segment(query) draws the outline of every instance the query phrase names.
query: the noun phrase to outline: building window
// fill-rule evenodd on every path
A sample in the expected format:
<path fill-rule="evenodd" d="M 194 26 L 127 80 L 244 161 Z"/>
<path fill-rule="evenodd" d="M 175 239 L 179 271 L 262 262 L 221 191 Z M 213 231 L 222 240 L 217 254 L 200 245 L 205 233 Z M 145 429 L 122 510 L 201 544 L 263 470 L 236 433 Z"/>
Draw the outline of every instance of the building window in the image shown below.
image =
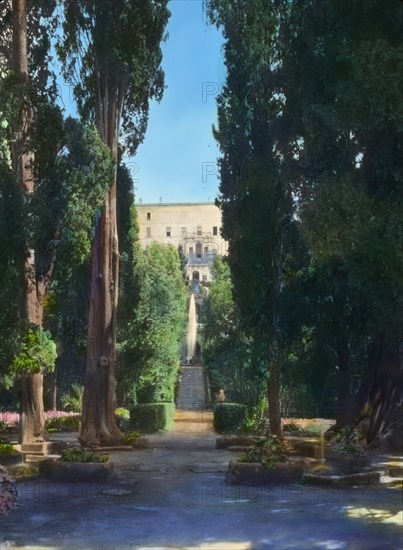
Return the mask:
<path fill-rule="evenodd" d="M 186 227 L 181 227 L 181 234 L 182 236 L 186 236 Z"/>
<path fill-rule="evenodd" d="M 149 238 L 151 237 L 151 227 L 147 227 L 146 230 L 146 237 Z"/>
<path fill-rule="evenodd" d="M 217 226 L 213 226 L 213 235 L 216 236 L 218 235 L 218 228 Z"/>
<path fill-rule="evenodd" d="M 147 220 L 151 220 L 151 213 L 149 212 L 147 212 Z"/>
<path fill-rule="evenodd" d="M 189 247 L 189 256 L 193 256 L 193 249 L 194 251 L 193 247 Z"/>
<path fill-rule="evenodd" d="M 209 252 L 208 246 L 205 246 L 204 249 L 204 253 L 205 255 L 208 254 L 208 250 Z"/>
<path fill-rule="evenodd" d="M 197 235 L 200 236 L 202 235 L 202 226 L 197 226 Z"/>
<path fill-rule="evenodd" d="M 202 256 L 202 244 L 201 242 L 197 242 L 196 245 L 196 256 L 197 258 L 201 258 Z"/>
<path fill-rule="evenodd" d="M 202 275 L 202 278 L 203 282 L 207 282 L 207 275 Z"/>
<path fill-rule="evenodd" d="M 166 235 L 167 237 L 171 237 L 171 227 L 167 227 L 166 230 Z"/>

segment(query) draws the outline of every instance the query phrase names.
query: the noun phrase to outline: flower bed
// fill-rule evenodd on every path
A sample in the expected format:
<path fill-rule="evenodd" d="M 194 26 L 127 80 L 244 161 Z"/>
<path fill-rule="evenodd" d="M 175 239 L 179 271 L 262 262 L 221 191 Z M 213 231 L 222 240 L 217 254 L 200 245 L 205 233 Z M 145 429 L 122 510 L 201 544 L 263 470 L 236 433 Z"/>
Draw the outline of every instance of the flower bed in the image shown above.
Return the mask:
<path fill-rule="evenodd" d="M 17 492 L 13 478 L 9 475 L 4 467 L 0 466 L 0 515 L 4 515 L 14 508 L 17 500 Z"/>
<path fill-rule="evenodd" d="M 78 423 L 80 415 L 79 413 L 60 411 L 47 411 L 45 414 L 45 419 L 46 425 L 52 427 L 52 423 L 56 429 L 63 429 L 63 424 L 66 424 L 70 426 L 78 426 Z M 18 430 L 20 421 L 20 413 L 6 411 L 4 412 L 0 412 L 0 433 L 3 432 Z M 61 427 L 57 427 L 59 422 Z"/>

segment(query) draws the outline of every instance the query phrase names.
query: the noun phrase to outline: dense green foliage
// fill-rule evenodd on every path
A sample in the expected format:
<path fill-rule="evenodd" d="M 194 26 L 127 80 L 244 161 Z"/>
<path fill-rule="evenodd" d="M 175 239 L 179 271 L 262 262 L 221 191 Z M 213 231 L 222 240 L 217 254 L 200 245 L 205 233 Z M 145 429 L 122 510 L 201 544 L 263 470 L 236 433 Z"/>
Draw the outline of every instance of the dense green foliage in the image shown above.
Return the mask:
<path fill-rule="evenodd" d="M 20 346 L 20 350 L 18 354 L 11 363 L 10 369 L 11 376 L 19 377 L 25 374 L 43 373 L 53 370 L 56 358 L 56 346 L 50 337 L 50 333 L 39 328 L 35 327 L 28 329 L 26 334 L 23 337 Z"/>
<path fill-rule="evenodd" d="M 266 370 L 257 350 L 258 346 L 246 329 L 242 327 L 233 295 L 233 285 L 231 280 L 229 266 L 224 260 L 217 258 L 212 270 L 213 280 L 210 287 L 209 292 L 202 309 L 202 350 L 204 363 L 208 369 L 210 382 L 214 394 L 222 387 L 225 391 L 226 397 L 232 401 L 239 402 L 252 406 L 260 402 L 265 394 L 265 378 Z"/>
<path fill-rule="evenodd" d="M 269 400 L 273 399 L 271 373 L 278 371 L 283 412 L 295 408 L 295 396 L 303 394 L 306 412 L 336 414 L 339 425 L 365 421 L 367 442 L 386 437 L 400 446 L 399 410 L 403 397 L 401 358 L 403 297 L 402 256 L 402 112 L 401 93 L 402 71 L 402 6 L 398 1 L 328 0 L 241 0 L 235 4 L 226 0 L 211 0 L 211 20 L 224 30 L 227 79 L 218 101 L 218 125 L 214 132 L 221 149 L 219 203 L 223 212 L 223 234 L 229 241 L 229 261 L 233 284 L 234 303 L 242 323 L 252 329 L 252 339 L 267 342 L 268 372 Z"/>
<path fill-rule="evenodd" d="M 71 448 L 65 449 L 62 453 L 62 462 L 79 463 L 87 463 L 91 462 L 100 463 L 106 463 L 109 459 L 109 455 L 106 453 L 96 453 L 91 451 L 83 450 L 79 448 Z"/>
<path fill-rule="evenodd" d="M 63 28 L 64 40 L 58 44 L 58 54 L 63 64 L 63 70 L 66 80 L 73 84 L 80 114 L 84 119 L 94 121 L 101 133 L 102 126 L 105 133 L 103 137 L 105 142 L 110 141 L 107 125 L 108 109 L 119 103 L 123 110 L 117 115 L 122 117 L 121 136 L 132 154 L 136 152 L 138 145 L 143 141 L 148 121 L 149 101 L 153 98 L 159 101 L 162 97 L 164 86 L 164 75 L 161 65 L 162 58 L 161 43 L 165 38 L 165 29 L 170 13 L 167 7 L 167 0 L 145 0 L 141 2 L 127 2 L 123 0 L 78 0 L 65 3 Z"/>
<path fill-rule="evenodd" d="M 216 432 L 221 433 L 234 433 L 239 432 L 246 418 L 247 410 L 245 404 L 226 402 L 224 403 L 217 403 L 214 407 L 213 425 Z"/>
<path fill-rule="evenodd" d="M 135 271 L 140 285 L 138 304 L 127 327 L 127 339 L 121 345 L 123 353 L 132 360 L 125 374 L 125 383 L 126 395 L 135 403 L 161 403 L 173 401 L 175 384 L 179 365 L 179 349 L 185 326 L 187 292 L 179 262 L 178 253 L 174 247 L 153 242 L 148 248 L 140 253 Z"/>
<path fill-rule="evenodd" d="M 153 433 L 159 430 L 169 430 L 173 428 L 175 407 L 172 402 L 169 403 L 152 403 L 135 405 L 130 408 L 130 427 L 145 433 Z"/>

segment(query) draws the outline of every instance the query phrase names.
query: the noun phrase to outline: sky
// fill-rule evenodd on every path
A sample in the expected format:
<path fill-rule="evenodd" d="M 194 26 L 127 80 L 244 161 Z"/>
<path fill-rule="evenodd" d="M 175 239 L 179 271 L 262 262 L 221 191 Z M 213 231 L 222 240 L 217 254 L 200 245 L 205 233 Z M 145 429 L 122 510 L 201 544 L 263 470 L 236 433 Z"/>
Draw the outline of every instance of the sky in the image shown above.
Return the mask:
<path fill-rule="evenodd" d="M 212 127 L 217 117 L 216 99 L 225 79 L 225 69 L 221 48 L 223 41 L 221 33 L 212 25 L 207 25 L 204 0 L 170 0 L 168 5 L 171 13 L 167 28 L 168 38 L 162 45 L 166 89 L 160 103 L 151 100 L 148 125 L 144 141 L 139 147 L 136 156 L 125 159 L 134 180 L 136 201 L 145 203 L 200 202 L 213 202 L 218 193 L 217 160 L 219 154 L 218 147 L 212 133 Z M 62 84 L 62 93 L 66 114 L 77 116 L 71 91 L 67 85 Z"/>
<path fill-rule="evenodd" d="M 163 47 L 163 60 L 162 65 L 165 72 L 165 82 L 167 87 L 160 104 L 152 101 L 148 129 L 143 144 L 139 147 L 136 157 L 129 160 L 131 172 L 135 180 L 137 201 L 150 202 L 213 202 L 218 192 L 217 164 L 218 148 L 212 134 L 212 126 L 216 119 L 216 99 L 225 77 L 225 70 L 221 49 L 223 41 L 221 33 L 214 27 L 206 24 L 206 15 L 202 0 L 172 0 L 168 3 L 171 14 L 167 29 L 169 36 Z"/>

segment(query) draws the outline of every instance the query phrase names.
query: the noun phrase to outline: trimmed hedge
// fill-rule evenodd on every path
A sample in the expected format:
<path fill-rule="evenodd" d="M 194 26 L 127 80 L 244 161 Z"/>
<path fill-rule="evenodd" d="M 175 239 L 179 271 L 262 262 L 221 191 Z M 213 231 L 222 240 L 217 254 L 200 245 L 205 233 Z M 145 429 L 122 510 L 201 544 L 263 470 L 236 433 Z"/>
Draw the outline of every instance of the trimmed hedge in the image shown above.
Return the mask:
<path fill-rule="evenodd" d="M 247 411 L 246 405 L 238 403 L 217 403 L 214 407 L 214 418 L 213 422 L 215 431 L 219 433 L 233 433 L 239 431 L 246 417 Z"/>
<path fill-rule="evenodd" d="M 133 406 L 130 410 L 130 426 L 132 429 L 140 431 L 144 433 L 152 433 L 161 430 L 169 430 L 173 428 L 174 422 L 174 416 L 175 408 L 174 403 L 152 403 L 148 404 L 141 404 Z"/>
<path fill-rule="evenodd" d="M 81 420 L 81 415 L 73 415 L 69 416 L 58 416 L 51 418 L 46 419 L 45 424 L 46 430 L 53 431 L 78 431 L 79 427 L 79 424 Z"/>

